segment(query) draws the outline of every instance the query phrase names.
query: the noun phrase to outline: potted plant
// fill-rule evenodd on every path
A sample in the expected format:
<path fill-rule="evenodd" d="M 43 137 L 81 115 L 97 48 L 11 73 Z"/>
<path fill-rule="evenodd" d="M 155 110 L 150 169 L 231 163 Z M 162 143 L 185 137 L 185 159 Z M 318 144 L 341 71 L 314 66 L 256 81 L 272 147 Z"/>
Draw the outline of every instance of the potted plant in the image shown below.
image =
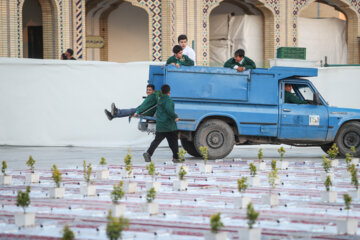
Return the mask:
<path fill-rule="evenodd" d="M 111 193 L 112 204 L 111 213 L 112 211 L 112 216 L 117 217 L 119 217 L 125 214 L 126 209 L 126 205 L 125 204 L 120 202 L 120 200 L 124 197 L 125 193 L 123 189 L 123 181 L 120 181 L 118 185 L 115 184 Z"/>
<path fill-rule="evenodd" d="M 155 178 L 156 174 L 157 176 L 158 174 L 156 171 L 155 164 L 152 162 L 150 162 L 150 164 L 146 166 L 147 171 L 148 169 L 148 173 L 151 177 L 151 181 L 150 182 L 146 182 L 146 190 L 151 190 L 149 189 L 153 188 L 157 191 L 160 191 L 161 185 L 161 183 L 156 181 Z"/>
<path fill-rule="evenodd" d="M 85 196 L 95 196 L 96 194 L 96 187 L 91 180 L 92 168 L 91 163 L 88 163 L 88 165 L 86 165 L 86 161 L 84 159 L 83 164 L 83 171 L 85 182 L 85 184 L 81 185 L 80 189 L 80 193 Z"/>
<path fill-rule="evenodd" d="M 124 177 L 122 178 L 127 178 L 130 180 L 124 182 L 124 187 L 125 193 L 136 193 L 137 185 L 137 183 L 135 182 L 131 182 L 130 179 L 133 178 L 133 174 L 132 161 L 132 156 L 130 152 L 130 149 L 128 149 L 128 151 L 125 157 L 124 158 L 125 168 L 122 169 L 122 173 L 120 174 Z"/>
<path fill-rule="evenodd" d="M 154 202 L 154 201 L 156 197 L 156 192 L 154 188 L 152 188 L 148 191 L 147 192 L 146 199 L 146 203 L 143 204 L 143 210 L 148 212 L 150 215 L 157 214 L 159 210 L 159 206 L 158 203 Z"/>
<path fill-rule="evenodd" d="M 179 172 L 181 167 L 183 167 L 183 169 L 187 172 L 189 172 L 189 167 L 183 164 L 184 162 L 185 156 L 187 153 L 188 152 L 181 147 L 178 153 L 178 157 L 181 164 L 176 164 L 176 170 L 177 174 Z"/>
<path fill-rule="evenodd" d="M 124 158 L 125 168 L 122 169 L 122 174 L 123 178 L 133 178 L 133 172 L 132 163 L 131 159 L 132 161 L 132 156 L 129 149 L 128 150 L 128 151 L 125 157 Z"/>
<path fill-rule="evenodd" d="M 96 178 L 99 180 L 104 180 L 109 179 L 109 171 L 106 167 L 107 163 L 105 158 L 103 157 L 102 156 L 100 163 L 101 168 L 98 170 L 97 170 L 96 174 Z"/>
<path fill-rule="evenodd" d="M 2 170 L 1 168 L 2 175 L 0 177 L 0 185 L 7 185 L 11 184 L 12 180 L 12 176 L 6 174 L 7 164 L 5 160 L 3 161 L 2 162 Z"/>
<path fill-rule="evenodd" d="M 23 213 L 16 213 L 15 216 L 15 224 L 20 227 L 24 227 L 33 226 L 35 225 L 35 213 L 32 213 L 26 212 L 26 208 L 30 205 L 30 195 L 29 197 L 30 191 L 30 186 L 26 186 L 26 191 L 22 192 L 23 191 L 18 191 L 17 196 L 17 206 L 19 206 L 23 208 Z"/>
<path fill-rule="evenodd" d="M 327 151 L 327 153 L 331 161 L 331 166 L 334 167 L 338 167 L 338 163 L 339 161 L 335 158 L 338 156 L 339 152 L 338 148 L 336 144 L 337 143 L 334 143 L 331 148 Z"/>
<path fill-rule="evenodd" d="M 355 164 L 351 164 L 348 168 L 349 173 L 350 171 L 351 180 L 351 184 L 354 185 L 355 189 L 355 191 L 350 191 L 350 194 L 352 198 L 356 199 L 360 199 L 360 194 L 359 183 L 357 173 L 358 171 L 356 167 L 355 168 Z"/>
<path fill-rule="evenodd" d="M 344 193 L 343 198 L 344 196 L 345 210 L 347 210 L 347 216 L 345 220 L 337 220 L 337 230 L 338 234 L 347 234 L 356 235 L 357 233 L 358 220 L 355 218 L 349 218 L 349 212 L 351 208 L 351 205 L 352 199 L 349 194 L 345 194 Z"/>
<path fill-rule="evenodd" d="M 129 221 L 127 218 L 121 217 L 117 218 L 112 216 L 111 210 L 110 209 L 107 217 L 108 221 L 106 227 L 106 234 L 108 238 L 108 239 L 113 240 L 122 239 L 122 232 L 129 227 Z"/>
<path fill-rule="evenodd" d="M 173 190 L 176 191 L 183 191 L 187 189 L 188 185 L 187 180 L 186 182 L 185 176 L 187 173 L 185 169 L 181 166 L 179 171 L 178 172 L 178 180 L 175 180 L 173 184 Z"/>
<path fill-rule="evenodd" d="M 323 201 L 327 202 L 332 203 L 336 202 L 337 196 L 337 192 L 333 191 L 329 191 L 331 190 L 331 186 L 333 186 L 330 176 L 327 176 L 327 177 L 324 183 L 326 190 L 326 192 L 322 192 L 322 194 L 321 196 Z"/>
<path fill-rule="evenodd" d="M 249 185 L 253 187 L 255 186 L 259 186 L 260 182 L 260 180 L 258 176 L 257 175 L 257 169 L 255 165 L 256 164 L 250 163 L 249 168 L 250 170 Z"/>
<path fill-rule="evenodd" d="M 270 186 L 270 190 L 269 195 L 265 195 L 264 198 L 264 202 L 268 204 L 270 204 L 271 207 L 279 205 L 278 204 L 278 196 L 277 194 L 272 192 L 273 188 L 274 190 L 276 186 L 276 181 L 279 177 L 278 176 L 278 170 L 276 167 L 276 162 L 274 159 L 272 162 L 273 169 L 269 172 L 268 177 L 268 182 Z"/>
<path fill-rule="evenodd" d="M 212 167 L 211 165 L 207 165 L 208 155 L 208 147 L 206 146 L 202 146 L 198 149 L 200 149 L 201 155 L 203 159 L 203 163 L 199 163 L 199 169 L 201 173 L 211 173 L 212 171 Z"/>
<path fill-rule="evenodd" d="M 256 165 L 255 166 L 257 167 L 257 169 L 261 170 L 261 171 L 266 169 L 266 164 L 264 160 L 263 159 L 263 151 L 261 150 L 263 150 L 261 147 L 258 151 L 257 158 L 258 156 L 258 162 L 254 164 Z"/>
<path fill-rule="evenodd" d="M 242 177 L 242 178 L 237 180 L 237 184 L 239 193 L 240 193 L 240 197 L 236 197 L 234 200 L 234 207 L 237 208 L 243 209 L 251 202 L 251 198 L 249 197 L 244 196 L 244 194 L 247 188 L 248 188 L 247 181 L 247 177 Z"/>
<path fill-rule="evenodd" d="M 55 186 L 55 187 L 50 189 L 50 198 L 64 198 L 64 196 L 65 188 L 60 186 L 60 185 L 62 178 L 62 174 L 55 164 L 54 164 L 51 170 L 52 172 L 52 179 L 54 180 Z"/>
<path fill-rule="evenodd" d="M 61 239 L 64 240 L 73 240 L 75 239 L 75 235 L 72 230 L 71 230 L 67 224 L 66 224 L 63 229 L 63 235 Z"/>
<path fill-rule="evenodd" d="M 280 169 L 283 170 L 287 169 L 289 164 L 289 162 L 287 161 L 283 161 L 283 157 L 284 157 L 286 151 L 285 150 L 283 146 L 282 146 L 278 149 L 278 153 L 280 154 Z"/>
<path fill-rule="evenodd" d="M 205 235 L 205 239 L 208 240 L 226 240 L 227 238 L 227 233 L 225 232 L 220 232 L 221 228 L 225 227 L 221 220 L 221 214 L 220 212 L 216 214 L 212 214 L 210 218 L 210 232 L 207 232 Z"/>
<path fill-rule="evenodd" d="M 261 238 L 261 228 L 253 228 L 253 226 L 256 222 L 257 219 L 259 215 L 259 212 L 256 212 L 253 207 L 252 203 L 250 202 L 247 206 L 247 216 L 248 222 L 247 220 L 248 226 L 248 228 L 239 230 L 239 239 L 250 240 L 260 240 Z"/>
<path fill-rule="evenodd" d="M 25 176 L 25 182 L 28 183 L 39 183 L 39 173 L 35 173 L 34 170 L 35 162 L 36 162 L 30 154 L 28 161 L 27 159 L 26 165 L 30 168 L 30 173 L 27 173 Z"/>
<path fill-rule="evenodd" d="M 334 179 L 334 174 L 331 170 L 332 167 L 331 160 L 325 157 L 327 156 L 323 155 L 323 160 L 322 165 L 325 172 L 325 173 L 321 175 L 322 177 L 322 181 L 325 181 L 327 177 L 330 177 L 330 180 L 333 181 Z"/>

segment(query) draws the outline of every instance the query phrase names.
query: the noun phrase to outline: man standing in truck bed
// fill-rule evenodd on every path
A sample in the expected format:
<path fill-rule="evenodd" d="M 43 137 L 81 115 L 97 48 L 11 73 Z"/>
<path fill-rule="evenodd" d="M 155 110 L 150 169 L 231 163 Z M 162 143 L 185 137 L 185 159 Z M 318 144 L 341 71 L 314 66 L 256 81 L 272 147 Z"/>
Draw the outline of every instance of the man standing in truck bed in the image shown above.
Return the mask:
<path fill-rule="evenodd" d="M 170 85 L 164 84 L 161 88 L 161 92 L 162 94 L 158 102 L 156 112 L 156 129 L 155 138 L 152 142 L 148 150 L 143 155 L 146 162 L 151 162 L 151 157 L 158 146 L 165 138 L 167 139 L 169 146 L 172 151 L 173 155 L 173 162 L 179 162 L 178 157 L 178 144 L 177 127 L 176 123 L 179 119 L 174 109 L 174 104 L 170 96 Z"/>
<path fill-rule="evenodd" d="M 252 69 L 256 69 L 256 65 L 254 61 L 249 58 L 245 56 L 245 52 L 243 49 L 239 49 L 234 53 L 234 57 L 229 59 L 226 63 L 225 61 L 224 67 L 229 68 L 231 68 L 237 70 L 238 72 L 242 72 L 246 70 Z"/>

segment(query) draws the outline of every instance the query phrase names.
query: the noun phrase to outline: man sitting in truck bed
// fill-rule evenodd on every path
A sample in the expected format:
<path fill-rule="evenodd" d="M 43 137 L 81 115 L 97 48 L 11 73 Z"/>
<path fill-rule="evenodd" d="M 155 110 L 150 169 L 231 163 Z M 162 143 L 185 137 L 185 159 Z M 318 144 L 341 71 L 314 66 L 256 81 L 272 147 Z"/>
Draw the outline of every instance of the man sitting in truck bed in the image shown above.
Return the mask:
<path fill-rule="evenodd" d="M 285 84 L 285 103 L 303 104 L 307 104 L 307 102 L 306 101 L 302 100 L 297 96 L 291 92 L 292 90 L 292 85 L 290 84 Z"/>
<path fill-rule="evenodd" d="M 194 61 L 190 59 L 187 55 L 183 55 L 183 50 L 181 46 L 180 45 L 176 45 L 173 47 L 173 51 L 174 55 L 169 58 L 166 63 L 167 65 L 172 64 L 170 65 L 174 65 L 178 68 L 180 68 L 181 65 L 186 66 L 194 66 Z"/>
<path fill-rule="evenodd" d="M 224 67 L 229 68 L 231 68 L 237 70 L 238 72 L 242 72 L 246 70 L 252 69 L 256 69 L 256 65 L 254 61 L 249 58 L 245 56 L 245 52 L 243 49 L 239 49 L 234 53 L 234 57 L 225 62 Z"/>
<path fill-rule="evenodd" d="M 112 103 L 111 108 L 111 112 L 106 109 L 105 108 L 105 113 L 107 117 L 110 121 L 114 118 L 130 117 L 139 115 L 140 114 L 148 116 L 152 116 L 155 114 L 156 110 L 156 106 L 160 93 L 161 92 L 155 92 L 155 86 L 152 84 L 148 84 L 146 90 L 147 97 L 146 98 L 141 105 L 136 108 L 126 109 L 120 109 L 116 108 L 115 103 Z"/>

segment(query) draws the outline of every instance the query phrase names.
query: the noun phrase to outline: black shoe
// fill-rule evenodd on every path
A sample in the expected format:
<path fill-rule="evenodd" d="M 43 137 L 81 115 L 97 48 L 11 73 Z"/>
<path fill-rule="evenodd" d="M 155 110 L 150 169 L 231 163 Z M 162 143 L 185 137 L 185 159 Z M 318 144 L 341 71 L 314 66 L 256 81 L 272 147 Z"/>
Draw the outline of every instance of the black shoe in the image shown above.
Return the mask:
<path fill-rule="evenodd" d="M 151 162 L 151 157 L 149 153 L 145 152 L 143 155 L 145 162 Z"/>
<path fill-rule="evenodd" d="M 113 118 L 113 115 L 110 113 L 112 112 L 110 112 L 106 109 L 105 108 L 105 113 L 107 117 L 109 120 L 110 122 Z"/>
<path fill-rule="evenodd" d="M 111 113 L 113 116 L 117 116 L 118 110 L 115 105 L 115 103 L 112 103 L 111 106 Z"/>
<path fill-rule="evenodd" d="M 175 163 L 181 163 L 181 161 L 179 159 L 173 158 L 172 162 Z"/>

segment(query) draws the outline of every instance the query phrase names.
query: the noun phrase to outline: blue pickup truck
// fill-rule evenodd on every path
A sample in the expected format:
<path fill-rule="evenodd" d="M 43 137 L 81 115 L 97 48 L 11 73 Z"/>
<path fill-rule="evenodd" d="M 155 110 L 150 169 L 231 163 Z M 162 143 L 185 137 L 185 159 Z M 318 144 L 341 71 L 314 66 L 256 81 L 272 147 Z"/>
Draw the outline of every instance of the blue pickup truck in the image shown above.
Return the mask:
<path fill-rule="evenodd" d="M 355 156 L 360 156 L 360 110 L 331 107 L 327 103 L 309 80 L 303 78 L 317 76 L 319 70 L 310 68 L 275 67 L 267 69 L 257 69 L 241 73 L 237 72 L 233 69 L 197 66 L 177 68 L 173 66 L 150 66 L 149 77 L 149 82 L 155 85 L 156 90 L 160 90 L 163 83 L 171 86 L 171 95 L 175 104 L 175 110 L 179 117 L 178 127 L 180 139 L 183 147 L 190 154 L 196 157 L 200 156 L 199 146 L 207 146 L 209 159 L 217 159 L 226 157 L 232 150 L 234 145 L 253 144 L 287 144 L 297 146 L 319 146 L 326 152 L 335 142 L 343 156 L 350 151 L 351 146 L 355 146 Z M 285 103 L 285 84 L 292 84 L 292 93 L 308 104 Z M 145 117 L 140 120 L 146 127 L 142 130 L 154 129 L 154 122 Z"/>

